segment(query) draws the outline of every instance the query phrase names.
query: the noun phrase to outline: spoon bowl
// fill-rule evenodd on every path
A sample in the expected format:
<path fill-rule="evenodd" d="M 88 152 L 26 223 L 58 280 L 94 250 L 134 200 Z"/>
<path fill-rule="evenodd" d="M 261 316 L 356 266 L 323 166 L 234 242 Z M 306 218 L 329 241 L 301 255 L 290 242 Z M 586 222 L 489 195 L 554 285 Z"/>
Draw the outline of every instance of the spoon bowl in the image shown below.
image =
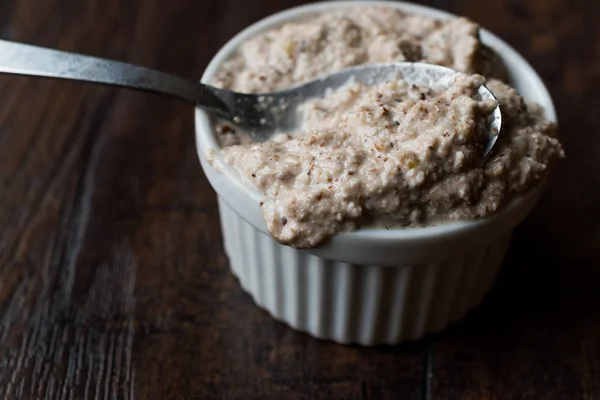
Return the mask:
<path fill-rule="evenodd" d="M 415 85 L 427 87 L 449 88 L 460 73 L 447 67 L 425 63 L 399 62 L 388 64 L 380 64 L 352 67 L 330 75 L 282 91 L 258 94 L 242 94 L 206 86 L 229 107 L 232 117 L 227 118 L 251 136 L 254 141 L 263 142 L 269 139 L 274 132 L 284 132 L 292 130 L 297 126 L 298 107 L 308 100 L 324 96 L 327 91 L 338 89 L 353 80 L 369 86 L 373 86 L 387 81 L 402 79 L 410 85 Z M 484 149 L 484 158 L 490 153 L 500 133 L 502 124 L 502 115 L 498 104 L 491 114 L 488 122 L 489 132 L 488 140 Z M 480 99 L 496 101 L 495 95 L 483 84 L 478 90 Z"/>

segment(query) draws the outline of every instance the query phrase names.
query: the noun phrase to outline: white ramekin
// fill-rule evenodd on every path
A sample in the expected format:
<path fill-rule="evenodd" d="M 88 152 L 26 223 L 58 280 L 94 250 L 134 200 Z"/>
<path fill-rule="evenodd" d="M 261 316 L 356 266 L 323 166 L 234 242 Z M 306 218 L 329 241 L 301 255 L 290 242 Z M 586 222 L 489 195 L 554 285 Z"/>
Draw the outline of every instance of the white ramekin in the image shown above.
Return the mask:
<path fill-rule="evenodd" d="M 196 109 L 196 145 L 204 172 L 218 195 L 224 245 L 233 272 L 258 304 L 279 320 L 316 337 L 346 343 L 369 345 L 383 343 L 392 344 L 441 330 L 451 322 L 462 318 L 468 310 L 478 305 L 493 283 L 500 267 L 513 229 L 532 209 L 542 192 L 544 181 L 488 218 L 421 228 L 394 230 L 366 229 L 338 234 L 325 245 L 315 249 L 297 250 L 277 243 L 268 234 L 259 204 L 263 195 L 242 185 L 238 174 L 222 160 L 210 118 L 206 113 Z M 381 5 L 435 18 L 450 18 L 451 14 L 427 7 L 400 2 L 352 1 L 315 3 L 287 10 L 257 22 L 236 36 L 219 51 L 205 71 L 202 81 L 209 82 L 221 64 L 248 38 L 286 22 L 315 12 L 361 4 L 370 6 Z M 531 66 L 510 46 L 486 30 L 481 31 L 481 40 L 499 53 L 508 68 L 513 84 L 527 100 L 544 106 L 548 119 L 557 120 L 549 93 Z M 207 162 L 212 157 L 212 166 Z"/>

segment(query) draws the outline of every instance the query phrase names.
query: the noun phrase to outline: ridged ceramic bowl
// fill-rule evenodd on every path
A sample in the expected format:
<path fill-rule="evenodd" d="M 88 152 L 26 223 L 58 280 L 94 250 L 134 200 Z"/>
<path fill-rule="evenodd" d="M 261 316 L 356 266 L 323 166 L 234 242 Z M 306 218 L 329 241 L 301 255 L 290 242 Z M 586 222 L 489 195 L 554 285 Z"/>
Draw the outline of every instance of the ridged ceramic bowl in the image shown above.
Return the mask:
<path fill-rule="evenodd" d="M 263 195 L 243 186 L 238 175 L 221 157 L 212 122 L 205 112 L 196 109 L 196 140 L 199 157 L 205 173 L 219 197 L 219 207 L 225 248 L 233 272 L 258 304 L 279 320 L 316 337 L 340 342 L 367 345 L 397 343 L 441 330 L 451 322 L 463 318 L 468 310 L 478 305 L 493 283 L 501 264 L 514 227 L 524 219 L 536 203 L 544 187 L 543 181 L 523 195 L 516 198 L 500 211 L 487 218 L 420 228 L 391 230 L 367 229 L 339 234 L 323 246 L 308 250 L 299 250 L 279 244 L 269 236 L 259 203 Z M 435 18 L 450 18 L 454 15 L 431 8 L 399 2 L 356 1 L 316 3 L 288 10 L 259 21 L 236 36 L 219 51 L 205 71 L 202 81 L 209 83 L 222 63 L 248 38 L 292 20 L 323 10 L 360 5 L 380 5 Z M 486 30 L 482 30 L 481 39 L 501 56 L 509 71 L 512 83 L 527 100 L 543 106 L 549 119 L 556 120 L 555 110 L 547 90 L 531 66 L 510 46 Z M 208 156 L 213 158 L 212 167 L 207 161 Z"/>

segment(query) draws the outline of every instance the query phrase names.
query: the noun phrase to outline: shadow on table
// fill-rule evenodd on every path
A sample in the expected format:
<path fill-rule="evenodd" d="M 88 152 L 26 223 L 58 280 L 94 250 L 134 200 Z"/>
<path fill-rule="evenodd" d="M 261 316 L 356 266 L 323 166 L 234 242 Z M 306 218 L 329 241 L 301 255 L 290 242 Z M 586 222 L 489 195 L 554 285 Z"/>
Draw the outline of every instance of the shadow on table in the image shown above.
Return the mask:
<path fill-rule="evenodd" d="M 505 335 L 519 329 L 530 329 L 535 327 L 556 328 L 564 331 L 575 328 L 591 318 L 597 317 L 600 306 L 600 291 L 598 287 L 600 280 L 600 254 L 597 249 L 600 238 L 600 210 L 595 203 L 597 197 L 593 191 L 586 193 L 594 185 L 593 178 L 581 170 L 582 164 L 579 160 L 567 159 L 553 175 L 548 189 L 532 215 L 516 229 L 502 269 L 494 286 L 481 305 L 471 312 L 464 321 L 453 325 L 445 335 L 463 334 L 474 335 L 486 334 Z"/>

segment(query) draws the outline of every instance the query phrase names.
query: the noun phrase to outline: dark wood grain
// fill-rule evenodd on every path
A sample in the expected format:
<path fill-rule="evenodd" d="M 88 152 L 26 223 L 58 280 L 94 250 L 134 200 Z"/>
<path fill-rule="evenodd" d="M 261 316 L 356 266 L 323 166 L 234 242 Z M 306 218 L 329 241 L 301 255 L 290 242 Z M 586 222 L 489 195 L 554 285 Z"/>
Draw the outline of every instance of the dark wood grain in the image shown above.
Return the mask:
<path fill-rule="evenodd" d="M 371 349 L 333 345 L 296 333 L 256 308 L 231 275 L 221 245 L 215 196 L 201 171 L 194 148 L 192 110 L 181 103 L 142 94 L 73 83 L 0 76 L 0 262 L 0 397 L 8 399 L 359 399 L 600 398 L 600 210 L 599 113 L 582 109 L 600 110 L 600 37 L 595 19 L 600 12 L 597 2 L 554 0 L 520 1 L 422 0 L 471 17 L 508 40 L 530 60 L 548 83 L 557 105 L 568 158 L 555 172 L 551 186 L 538 208 L 516 234 L 501 279 L 480 308 L 442 334 L 415 343 Z M 298 0 L 129 0 L 0 0 L 0 37 L 134 62 L 185 76 L 198 77 L 216 50 L 237 31 L 267 14 L 302 2 Z"/>

